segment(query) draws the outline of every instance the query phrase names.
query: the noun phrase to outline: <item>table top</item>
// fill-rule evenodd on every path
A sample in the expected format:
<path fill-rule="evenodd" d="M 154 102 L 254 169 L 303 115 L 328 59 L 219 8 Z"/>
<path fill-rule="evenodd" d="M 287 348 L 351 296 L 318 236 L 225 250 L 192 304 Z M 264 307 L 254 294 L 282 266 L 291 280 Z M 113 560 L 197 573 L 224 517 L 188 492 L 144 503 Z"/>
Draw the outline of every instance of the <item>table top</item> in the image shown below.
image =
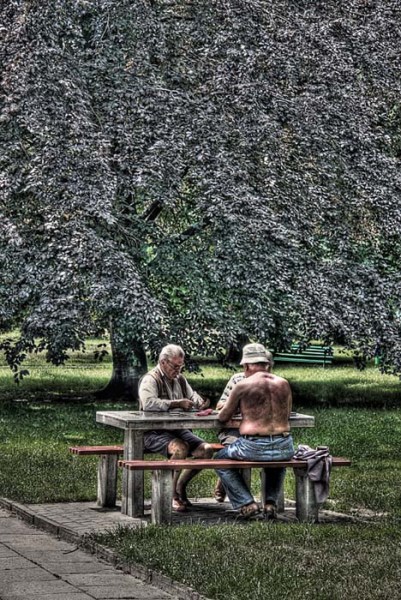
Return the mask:
<path fill-rule="evenodd" d="M 217 411 L 210 415 L 204 416 L 197 416 L 196 411 L 185 411 L 177 409 L 166 412 L 124 411 L 98 411 L 96 414 L 96 422 L 126 430 L 175 429 L 209 429 L 238 428 L 241 422 L 241 417 L 235 417 L 231 420 L 223 424 L 217 418 L 218 414 Z M 313 416 L 292 412 L 289 420 L 291 428 L 296 427 L 314 427 L 315 423 L 315 419 Z"/>

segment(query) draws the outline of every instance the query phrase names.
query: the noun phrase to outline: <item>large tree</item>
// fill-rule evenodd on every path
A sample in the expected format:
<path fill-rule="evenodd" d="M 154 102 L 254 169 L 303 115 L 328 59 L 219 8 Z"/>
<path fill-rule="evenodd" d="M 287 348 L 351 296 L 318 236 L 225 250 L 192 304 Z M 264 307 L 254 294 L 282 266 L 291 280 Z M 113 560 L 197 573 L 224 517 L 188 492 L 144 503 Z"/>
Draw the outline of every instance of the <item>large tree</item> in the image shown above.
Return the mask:
<path fill-rule="evenodd" d="M 146 365 L 145 349 L 154 353 L 169 339 L 183 344 L 190 353 L 219 353 L 237 339 L 249 336 L 279 348 L 294 340 L 317 338 L 341 341 L 367 358 L 380 346 L 385 366 L 401 373 L 400 300 L 400 229 L 401 83 L 399 78 L 401 30 L 400 10 L 395 0 L 362 1 L 160 0 L 52 0 L 48 2 L 12 0 L 3 2 L 3 24 L 0 53 L 2 67 L 1 254 L 0 320 L 3 328 L 18 324 L 22 335 L 16 347 L 8 347 L 10 361 L 18 362 L 19 353 L 40 346 L 54 363 L 64 360 L 69 349 L 81 346 L 86 336 L 105 328 L 111 331 L 115 372 L 113 382 L 132 385 Z"/>

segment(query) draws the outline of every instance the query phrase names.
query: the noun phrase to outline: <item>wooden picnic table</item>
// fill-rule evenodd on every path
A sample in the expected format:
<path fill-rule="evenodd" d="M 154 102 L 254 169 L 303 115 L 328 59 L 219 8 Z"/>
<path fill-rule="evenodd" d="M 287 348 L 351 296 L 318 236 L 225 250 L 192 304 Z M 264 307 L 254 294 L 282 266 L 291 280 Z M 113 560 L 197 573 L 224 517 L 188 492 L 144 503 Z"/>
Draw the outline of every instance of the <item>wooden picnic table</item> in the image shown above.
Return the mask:
<path fill-rule="evenodd" d="M 196 411 L 185 412 L 181 409 L 176 409 L 166 412 L 120 411 L 97 411 L 96 416 L 96 422 L 124 430 L 124 460 L 131 460 L 143 459 L 144 452 L 143 437 L 144 432 L 151 430 L 191 429 L 202 430 L 220 430 L 223 426 L 217 417 L 217 413 L 205 416 L 197 416 Z M 144 513 L 144 471 L 132 471 L 124 469 L 123 473 L 121 513 L 134 517 L 141 517 Z M 315 420 L 313 416 L 292 412 L 290 418 L 290 428 L 309 428 L 315 426 Z M 239 428 L 241 421 L 241 417 L 236 417 L 224 424 L 224 428 Z"/>

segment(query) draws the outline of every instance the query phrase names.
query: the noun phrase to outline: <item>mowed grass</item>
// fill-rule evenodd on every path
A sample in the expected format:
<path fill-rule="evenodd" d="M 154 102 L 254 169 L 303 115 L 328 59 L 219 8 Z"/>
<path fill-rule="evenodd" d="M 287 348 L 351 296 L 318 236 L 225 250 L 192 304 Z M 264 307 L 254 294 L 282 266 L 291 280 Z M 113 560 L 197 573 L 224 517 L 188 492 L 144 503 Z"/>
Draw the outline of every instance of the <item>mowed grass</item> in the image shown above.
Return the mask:
<path fill-rule="evenodd" d="M 284 598 L 288 600 L 374 600 L 400 597 L 399 584 L 401 573 L 401 530 L 397 524 L 388 522 L 378 525 L 360 523 L 323 525 L 262 523 L 242 525 L 221 525 L 206 527 L 200 524 L 170 528 L 151 526 L 137 530 L 118 530 L 113 533 L 95 536 L 98 542 L 111 547 L 126 560 L 146 565 L 194 588 L 208 598 L 219 600 L 280 600 Z"/>

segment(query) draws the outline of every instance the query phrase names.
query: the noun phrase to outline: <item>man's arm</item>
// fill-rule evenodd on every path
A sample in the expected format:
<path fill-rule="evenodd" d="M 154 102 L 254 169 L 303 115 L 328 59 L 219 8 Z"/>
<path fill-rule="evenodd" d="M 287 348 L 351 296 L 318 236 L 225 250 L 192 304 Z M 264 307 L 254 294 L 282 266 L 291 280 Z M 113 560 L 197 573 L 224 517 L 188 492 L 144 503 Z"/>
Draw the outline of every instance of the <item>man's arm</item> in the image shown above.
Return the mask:
<path fill-rule="evenodd" d="M 240 392 L 241 385 L 239 384 L 232 390 L 228 399 L 220 411 L 218 415 L 218 420 L 221 422 L 225 422 L 230 420 L 239 410 Z"/>
<path fill-rule="evenodd" d="M 293 403 L 292 392 L 291 388 L 288 383 L 288 418 L 290 417 L 290 414 L 292 410 L 292 405 Z"/>
<path fill-rule="evenodd" d="M 207 399 L 203 399 L 198 393 L 193 390 L 186 379 L 185 378 L 186 386 L 186 397 L 191 401 L 194 408 L 199 409 L 203 409 L 208 407 L 211 401 Z"/>
<path fill-rule="evenodd" d="M 158 388 L 156 380 L 149 374 L 144 376 L 139 388 L 139 404 L 141 409 L 145 411 L 158 412 L 165 412 L 173 408 L 182 408 L 185 410 L 189 410 L 192 406 L 192 402 L 187 398 L 179 400 L 172 400 L 168 398 L 163 399 L 158 397 Z"/>
<path fill-rule="evenodd" d="M 229 397 L 232 390 L 236 384 L 244 379 L 245 377 L 243 373 L 237 373 L 232 376 L 227 383 L 225 388 L 218 402 L 217 401 L 216 409 L 219 411 L 224 407 Z"/>

